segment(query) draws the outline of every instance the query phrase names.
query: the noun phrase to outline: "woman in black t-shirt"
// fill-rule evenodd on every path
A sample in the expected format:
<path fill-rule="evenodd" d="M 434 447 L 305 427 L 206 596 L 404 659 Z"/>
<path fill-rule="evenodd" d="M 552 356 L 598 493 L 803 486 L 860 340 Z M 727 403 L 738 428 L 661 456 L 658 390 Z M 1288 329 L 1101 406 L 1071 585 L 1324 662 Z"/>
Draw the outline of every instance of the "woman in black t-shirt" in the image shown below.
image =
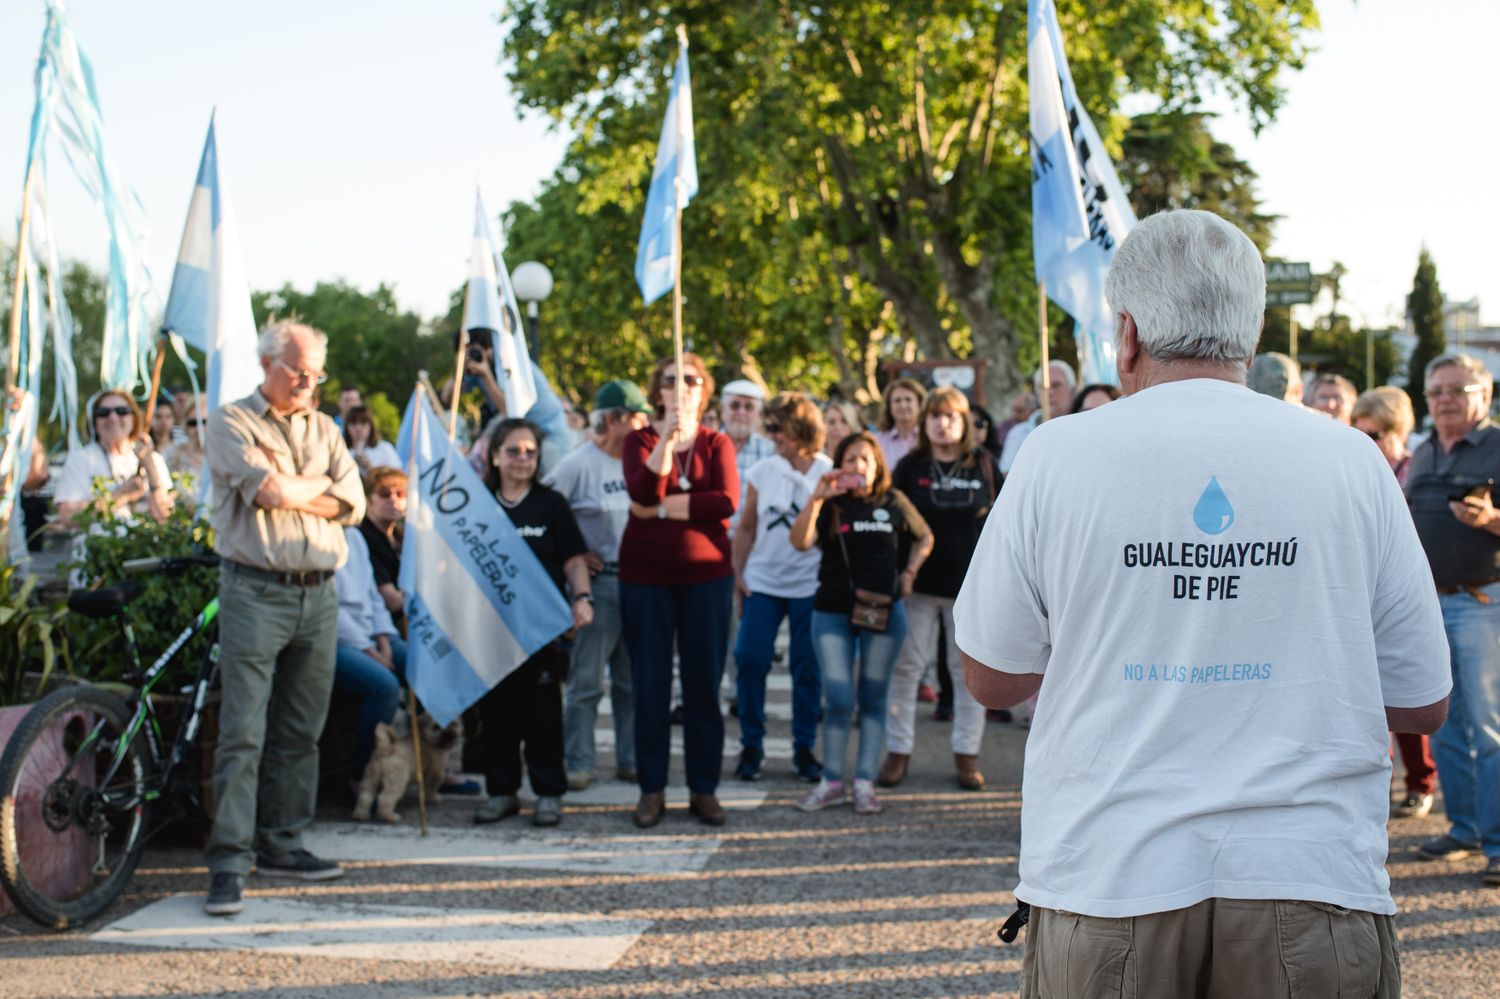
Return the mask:
<path fill-rule="evenodd" d="M 568 651 L 555 643 L 545 646 L 492 689 L 478 704 L 482 725 L 488 800 L 476 811 L 475 823 L 495 822 L 518 812 L 522 749 L 532 789 L 538 798 L 533 824 L 540 826 L 557 825 L 561 815 L 561 797 L 566 790 L 561 688 L 569 667 Z M 539 482 L 538 460 L 541 435 L 536 427 L 523 419 L 506 419 L 490 433 L 486 482 L 510 519 L 561 591 L 570 589 L 574 628 L 586 627 L 592 620 L 590 577 L 584 557 L 588 549 L 565 498 Z"/>
<path fill-rule="evenodd" d="M 823 476 L 791 528 L 791 543 L 800 551 L 819 545 L 822 555 L 812 621 L 813 646 L 820 666 L 825 702 L 823 779 L 796 806 L 810 812 L 848 800 L 843 777 L 852 710 L 856 695 L 855 661 L 860 663 L 857 692 L 861 721 L 852 797 L 857 813 L 880 811 L 872 784 L 883 743 L 890 672 L 907 630 L 903 602 L 932 546 L 932 532 L 904 495 L 891 487 L 880 446 L 872 434 L 861 432 L 848 435 L 835 450 L 835 469 Z M 883 605 L 889 610 L 885 629 L 856 626 L 851 617 L 857 603 Z"/>
<path fill-rule="evenodd" d="M 935 655 L 940 630 L 944 631 L 947 649 L 946 668 L 958 674 L 952 678 L 954 722 L 950 739 L 960 788 L 979 791 L 985 784 L 977 760 L 985 721 L 985 708 L 970 695 L 961 678 L 960 655 L 954 639 L 953 607 L 998 488 L 999 478 L 993 455 L 977 445 L 968 402 L 960 391 L 946 386 L 934 390 L 924 402 L 917 445 L 897 464 L 892 483 L 908 497 L 935 535 L 933 552 L 916 579 L 907 605 L 908 637 L 895 665 L 890 690 L 891 713 L 887 733 L 887 755 L 877 779 L 881 786 L 895 786 L 904 778 L 914 744 L 917 685 Z"/>

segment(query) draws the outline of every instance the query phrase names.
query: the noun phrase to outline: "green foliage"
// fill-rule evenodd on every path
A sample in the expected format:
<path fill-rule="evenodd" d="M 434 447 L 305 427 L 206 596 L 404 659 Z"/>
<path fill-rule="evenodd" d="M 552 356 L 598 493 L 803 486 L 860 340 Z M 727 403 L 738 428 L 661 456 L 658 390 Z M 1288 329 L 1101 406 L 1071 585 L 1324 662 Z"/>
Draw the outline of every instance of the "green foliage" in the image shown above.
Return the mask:
<path fill-rule="evenodd" d="M 1427 414 L 1426 400 L 1423 391 L 1425 384 L 1425 367 L 1432 359 L 1446 352 L 1446 341 L 1443 312 L 1443 297 L 1438 280 L 1435 263 L 1428 249 L 1422 246 L 1412 288 L 1407 300 L 1406 316 L 1417 339 L 1408 364 L 1407 374 L 1408 384 L 1419 427 Z"/>
<path fill-rule="evenodd" d="M 669 343 L 670 305 L 641 306 L 633 279 L 634 249 L 675 50 L 674 27 L 683 22 L 690 37 L 700 191 L 684 218 L 686 325 L 697 346 L 725 373 L 754 362 L 772 385 L 791 380 L 815 390 L 836 383 L 846 395 L 869 395 L 879 362 L 915 352 L 931 357 L 975 354 L 990 359 L 989 390 L 999 396 L 1022 377 L 1016 358 L 1036 333 L 1036 288 L 1031 274 L 1025 5 L 988 0 L 723 5 L 701 0 L 661 5 L 601 5 L 573 0 L 512 0 L 506 7 L 504 53 L 518 100 L 572 128 L 578 136 L 536 202 L 509 209 L 509 252 L 549 263 L 561 293 L 548 303 L 546 343 L 557 343 L 557 362 L 578 391 L 605 377 L 633 374 Z M 1075 82 L 1114 156 L 1125 127 L 1117 111 L 1125 95 L 1153 95 L 1163 116 L 1190 115 L 1210 88 L 1229 92 L 1260 127 L 1274 115 L 1282 98 L 1279 73 L 1301 67 L 1316 16 L 1313 0 L 1060 0 L 1059 13 Z M 1148 174 L 1151 157 L 1177 157 L 1176 175 L 1192 196 L 1238 206 L 1245 218 L 1261 218 L 1246 187 L 1253 178 L 1228 150 L 1160 142 L 1138 156 Z"/>
<path fill-rule="evenodd" d="M 210 567 L 194 567 L 174 573 L 127 574 L 122 563 L 133 558 L 210 554 L 213 532 L 206 521 L 195 519 L 191 505 L 179 491 L 178 502 L 171 516 L 161 525 L 147 515 L 128 520 L 91 508 L 74 518 L 84 532 L 85 546 L 83 558 L 69 567 L 79 572 L 89 589 L 131 578 L 143 583 L 144 594 L 132 601 L 127 612 L 143 665 L 150 665 L 218 591 L 217 571 Z M 121 651 L 118 627 L 112 620 L 92 620 L 73 614 L 70 625 L 78 673 L 92 681 L 118 681 L 128 665 Z M 207 646 L 209 637 L 201 634 L 179 654 L 179 661 L 195 661 Z M 101 487 L 96 485 L 95 495 L 103 495 Z"/>
<path fill-rule="evenodd" d="M 40 600 L 36 577 L 21 578 L 18 565 L 6 564 L 0 567 L 0 707 L 25 703 L 45 688 L 47 679 L 59 664 L 72 671 L 65 625 L 66 608 L 63 602 L 45 603 Z M 34 682 L 27 679 L 27 673 L 37 674 Z"/>

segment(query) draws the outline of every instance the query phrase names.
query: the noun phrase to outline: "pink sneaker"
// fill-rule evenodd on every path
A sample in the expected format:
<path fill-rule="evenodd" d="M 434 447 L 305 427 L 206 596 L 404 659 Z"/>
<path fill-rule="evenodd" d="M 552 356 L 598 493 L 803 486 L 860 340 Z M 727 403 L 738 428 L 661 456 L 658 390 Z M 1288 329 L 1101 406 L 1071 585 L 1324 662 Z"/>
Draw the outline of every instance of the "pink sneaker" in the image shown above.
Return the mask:
<path fill-rule="evenodd" d="M 853 803 L 854 811 L 858 814 L 875 814 L 881 812 L 882 807 L 876 795 L 872 781 L 860 779 L 856 779 L 853 783 Z"/>
<path fill-rule="evenodd" d="M 823 779 L 795 804 L 798 809 L 805 812 L 813 812 L 832 805 L 841 805 L 847 801 L 843 781 L 830 781 Z"/>

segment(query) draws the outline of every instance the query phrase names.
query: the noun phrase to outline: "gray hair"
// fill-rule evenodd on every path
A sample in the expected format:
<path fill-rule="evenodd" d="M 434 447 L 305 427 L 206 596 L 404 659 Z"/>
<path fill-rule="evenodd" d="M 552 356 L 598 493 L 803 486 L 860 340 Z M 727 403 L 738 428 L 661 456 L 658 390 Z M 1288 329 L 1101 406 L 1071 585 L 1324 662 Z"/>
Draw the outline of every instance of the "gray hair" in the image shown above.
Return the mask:
<path fill-rule="evenodd" d="M 1143 352 L 1157 361 L 1190 360 L 1245 363 L 1254 355 L 1261 331 L 1266 302 L 1265 265 L 1256 247 L 1242 231 L 1216 214 L 1195 210 L 1165 211 L 1140 221 L 1120 244 L 1106 279 L 1105 296 L 1116 316 L 1128 312 L 1134 320 Z"/>
<path fill-rule="evenodd" d="M 1424 381 L 1429 380 L 1437 369 L 1448 366 L 1456 366 L 1465 369 L 1483 385 L 1490 386 L 1495 379 L 1484 363 L 1479 359 L 1469 354 L 1456 352 L 1442 354 L 1429 361 L 1424 370 Z"/>
<path fill-rule="evenodd" d="M 280 320 L 272 323 L 260 332 L 258 339 L 258 354 L 261 358 L 278 359 L 282 357 L 291 339 L 298 334 L 302 334 L 311 336 L 320 352 L 326 357 L 327 349 L 327 339 L 326 335 L 310 326 L 293 320 Z"/>
<path fill-rule="evenodd" d="M 1072 367 L 1064 361 L 1058 360 L 1050 360 L 1048 367 L 1051 371 L 1060 372 L 1063 376 L 1062 380 L 1071 388 L 1076 388 L 1078 384 L 1077 376 Z M 1033 383 L 1039 393 L 1042 386 L 1042 372 L 1040 367 L 1033 377 Z"/>

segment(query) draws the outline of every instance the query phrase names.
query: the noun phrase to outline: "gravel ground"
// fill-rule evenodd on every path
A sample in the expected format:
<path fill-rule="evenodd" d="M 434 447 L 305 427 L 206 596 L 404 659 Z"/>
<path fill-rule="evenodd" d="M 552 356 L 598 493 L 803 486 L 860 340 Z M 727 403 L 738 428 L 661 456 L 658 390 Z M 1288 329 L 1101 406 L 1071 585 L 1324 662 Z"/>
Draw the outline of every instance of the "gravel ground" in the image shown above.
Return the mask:
<path fill-rule="evenodd" d="M 0 993 L 7 997 L 225 995 L 257 997 L 506 995 L 568 997 L 713 995 L 734 996 L 985 996 L 1015 993 L 1021 948 L 998 943 L 994 932 L 1012 908 L 1019 826 L 1019 766 L 1026 732 L 1013 725 L 990 723 L 982 759 L 991 787 L 982 793 L 962 792 L 953 784 L 946 725 L 928 720 L 930 707 L 922 706 L 913 772 L 901 788 L 885 793 L 883 814 L 858 817 L 845 807 L 805 816 L 790 806 L 803 789 L 785 761 L 771 761 L 764 782 L 746 786 L 727 777 L 724 791 L 766 793 L 758 806 L 731 809 L 729 825 L 718 831 L 700 826 L 678 806 L 657 829 L 643 833 L 630 826 L 628 806 L 571 804 L 559 831 L 532 830 L 523 817 L 478 830 L 471 825 L 472 802 L 444 801 L 431 814 L 436 829 L 506 849 L 550 842 L 549 837 L 602 836 L 604 844 L 685 855 L 717 844 L 700 868 L 664 863 L 660 870 L 620 870 L 610 858 L 548 870 L 546 863 L 360 861 L 340 881 L 308 886 L 251 880 L 251 898 L 426 907 L 442 911 L 501 910 L 567 922 L 587 918 L 639 921 L 644 931 L 611 966 L 589 970 L 469 961 L 460 942 L 423 961 L 274 952 L 270 933 L 255 949 L 172 949 L 90 940 L 90 933 L 175 893 L 202 891 L 206 876 L 193 849 L 152 846 L 130 890 L 102 919 L 80 931 L 49 935 L 18 916 L 0 920 Z M 1440 817 L 1393 824 L 1391 870 L 1399 907 L 1406 995 L 1423 997 L 1500 996 L 1500 890 L 1480 885 L 1478 859 L 1441 864 L 1410 859 L 1416 842 L 1445 828 Z M 771 736 L 787 737 L 787 722 L 772 720 Z M 319 821 L 342 823 L 342 811 L 328 809 Z"/>

